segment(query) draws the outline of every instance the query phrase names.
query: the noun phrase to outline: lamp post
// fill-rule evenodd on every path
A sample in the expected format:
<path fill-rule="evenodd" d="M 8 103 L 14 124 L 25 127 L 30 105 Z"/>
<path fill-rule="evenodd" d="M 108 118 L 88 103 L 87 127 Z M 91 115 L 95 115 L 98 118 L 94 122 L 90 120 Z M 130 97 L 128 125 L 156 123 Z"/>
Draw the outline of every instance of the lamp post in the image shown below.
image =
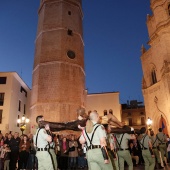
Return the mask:
<path fill-rule="evenodd" d="M 146 122 L 148 126 L 148 130 L 150 130 L 151 132 L 152 128 L 152 124 L 153 122 L 148 116 L 147 122 Z"/>
<path fill-rule="evenodd" d="M 24 116 L 26 115 L 23 115 L 21 119 L 19 118 L 18 117 L 17 122 L 19 125 L 20 129 L 22 133 L 23 136 L 23 132 L 26 128 L 26 124 L 28 124 L 30 120 L 29 119 Z"/>

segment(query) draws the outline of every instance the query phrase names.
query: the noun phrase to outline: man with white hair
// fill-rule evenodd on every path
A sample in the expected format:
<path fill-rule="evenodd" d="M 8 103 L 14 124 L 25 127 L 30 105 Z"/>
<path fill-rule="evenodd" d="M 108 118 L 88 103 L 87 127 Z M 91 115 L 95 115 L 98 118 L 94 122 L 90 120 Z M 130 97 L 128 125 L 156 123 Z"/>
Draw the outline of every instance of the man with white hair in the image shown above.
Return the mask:
<path fill-rule="evenodd" d="M 88 163 L 88 164 L 90 170 L 96 170 L 94 169 L 101 170 L 105 170 L 105 169 L 109 170 L 113 170 L 113 168 L 108 155 L 106 147 L 106 135 L 105 128 L 100 124 L 98 124 L 99 118 L 99 116 L 97 112 L 94 111 L 90 113 L 89 118 L 90 120 L 87 121 L 85 129 L 82 132 L 82 134 L 79 140 L 81 144 L 83 144 L 87 142 L 87 150 L 86 155 Z"/>

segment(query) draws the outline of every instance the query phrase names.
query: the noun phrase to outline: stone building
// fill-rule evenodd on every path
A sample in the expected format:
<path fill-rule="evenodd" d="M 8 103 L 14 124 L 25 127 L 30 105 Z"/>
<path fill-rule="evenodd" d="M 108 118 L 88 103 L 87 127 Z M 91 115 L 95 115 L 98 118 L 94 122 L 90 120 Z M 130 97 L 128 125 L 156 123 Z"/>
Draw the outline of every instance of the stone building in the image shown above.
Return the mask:
<path fill-rule="evenodd" d="M 145 108 L 146 112 L 146 116 L 151 118 L 153 121 L 152 127 L 156 133 L 158 128 L 162 126 L 162 120 L 165 126 L 164 132 L 167 133 L 169 132 L 166 130 L 170 128 L 170 0 L 150 0 L 150 6 L 152 11 L 152 15 L 147 15 L 147 26 L 149 35 L 149 39 L 148 43 L 150 49 L 146 50 L 143 45 L 141 51 L 142 52 L 141 59 L 143 73 L 142 90 L 144 98 Z"/>
<path fill-rule="evenodd" d="M 85 106 L 85 82 L 84 59 L 84 46 L 83 37 L 82 18 L 83 20 L 82 4 L 81 0 L 40 0 L 40 6 L 38 12 L 39 17 L 38 22 L 37 34 L 35 42 L 35 51 L 33 71 L 32 85 L 31 100 L 31 106 L 30 108 L 32 124 L 35 124 L 35 119 L 37 115 L 44 115 L 45 119 L 51 121 L 67 121 L 75 119 L 77 115 L 76 112 L 77 108 Z"/>
<path fill-rule="evenodd" d="M 22 117 L 24 115 L 29 117 L 30 99 L 30 93 L 31 93 L 29 88 L 24 82 L 19 75 L 15 72 L 0 72 L 0 130 L 1 130 L 3 134 L 10 131 L 15 132 L 20 132 L 20 129 L 17 124 L 17 119 Z M 29 131 L 29 127 L 27 127 L 27 134 Z"/>
<path fill-rule="evenodd" d="M 146 118 L 145 107 L 141 102 L 137 102 L 137 100 L 134 100 L 130 101 L 130 103 L 124 104 L 122 104 L 122 111 L 121 118 L 124 123 L 125 121 L 125 124 L 132 127 L 136 129 L 140 129 L 142 127 L 146 126 L 146 120 L 147 122 Z"/>
<path fill-rule="evenodd" d="M 86 111 L 92 110 L 90 111 L 97 110 L 97 112 L 98 112 L 100 116 L 104 116 L 104 110 L 107 110 L 108 113 L 111 108 L 113 110 L 113 114 L 120 120 L 121 120 L 121 106 L 119 102 L 119 92 L 107 92 L 103 93 L 99 93 L 87 94 L 86 103 Z"/>

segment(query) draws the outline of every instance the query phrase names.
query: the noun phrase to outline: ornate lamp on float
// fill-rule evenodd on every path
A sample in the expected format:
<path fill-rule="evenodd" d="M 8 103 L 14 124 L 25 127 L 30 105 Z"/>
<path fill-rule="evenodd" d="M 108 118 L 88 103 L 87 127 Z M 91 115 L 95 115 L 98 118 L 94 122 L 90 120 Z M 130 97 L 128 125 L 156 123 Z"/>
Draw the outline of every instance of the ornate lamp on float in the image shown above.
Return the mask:
<path fill-rule="evenodd" d="M 22 133 L 23 136 L 23 133 L 26 128 L 26 124 L 28 124 L 30 120 L 29 119 L 24 116 L 26 115 L 23 115 L 21 119 L 19 118 L 18 117 L 17 122 L 19 126 Z"/>
<path fill-rule="evenodd" d="M 148 116 L 147 122 L 146 122 L 148 126 L 148 130 L 150 130 L 151 132 L 152 128 L 152 124 L 153 122 Z"/>

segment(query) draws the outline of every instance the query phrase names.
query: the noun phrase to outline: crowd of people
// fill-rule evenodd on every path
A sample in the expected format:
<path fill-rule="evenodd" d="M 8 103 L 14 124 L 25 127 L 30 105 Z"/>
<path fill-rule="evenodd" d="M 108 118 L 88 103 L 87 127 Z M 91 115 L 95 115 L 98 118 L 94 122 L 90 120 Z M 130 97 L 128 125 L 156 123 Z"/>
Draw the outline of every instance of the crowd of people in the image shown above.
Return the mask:
<path fill-rule="evenodd" d="M 136 134 L 132 128 L 131 133 L 112 133 L 108 123 L 101 125 L 99 122 L 99 116 L 95 110 L 89 114 L 89 119 L 86 123 L 86 127 L 81 128 L 82 131 L 80 136 L 73 134 L 61 135 L 57 135 L 51 132 L 48 124 L 42 127 L 39 123 L 43 120 L 43 116 L 39 116 L 36 120 L 39 126 L 37 130 L 36 134 L 21 135 L 20 137 L 18 132 L 12 133 L 7 133 L 4 135 L 0 132 L 0 170 L 16 170 L 24 169 L 37 170 L 45 169 L 52 170 L 85 169 L 94 170 L 92 169 L 123 170 L 127 166 L 129 170 L 132 170 L 134 166 L 142 165 L 145 170 L 163 169 L 169 163 L 170 157 L 170 140 L 167 134 L 164 134 L 162 128 L 159 128 L 156 134 L 152 130 L 148 130 L 144 127 L 140 129 L 140 133 Z"/>

